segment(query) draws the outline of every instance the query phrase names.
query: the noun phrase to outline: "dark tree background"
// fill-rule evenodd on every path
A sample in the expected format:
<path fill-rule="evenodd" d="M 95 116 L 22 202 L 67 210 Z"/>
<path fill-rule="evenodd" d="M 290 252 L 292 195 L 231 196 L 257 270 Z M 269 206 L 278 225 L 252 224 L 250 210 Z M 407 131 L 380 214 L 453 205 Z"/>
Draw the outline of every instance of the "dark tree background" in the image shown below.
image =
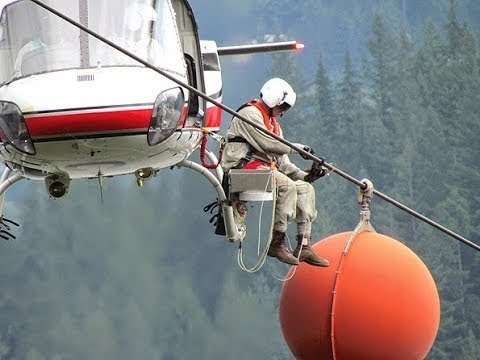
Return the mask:
<path fill-rule="evenodd" d="M 287 268 L 271 260 L 256 274 L 241 272 L 236 261 L 237 247 L 215 234 L 202 207 L 215 199 L 215 193 L 203 177 L 184 169 L 163 170 L 142 188 L 136 188 L 134 175 L 105 180 L 103 205 L 96 180 L 74 182 L 67 200 L 49 200 L 42 183 L 23 181 L 7 193 L 5 214 L 23 223 L 17 240 L 0 243 L 0 359 L 56 360 L 65 359 L 292 359 L 281 333 L 278 318 L 278 297 Z M 441 1 L 390 1 L 267 0 L 223 1 L 221 16 L 216 2 L 192 0 L 202 38 L 216 40 L 219 45 L 241 44 L 268 39 L 299 39 L 307 45 L 302 52 L 223 59 L 225 104 L 234 108 L 258 93 L 260 87 L 269 77 L 280 76 L 291 82 L 298 94 L 298 104 L 282 120 L 287 139 L 311 145 L 317 153 L 357 178 L 367 177 L 383 192 L 479 244 L 480 211 L 478 189 L 480 182 L 480 53 L 478 49 L 480 6 L 475 0 Z M 442 311 L 440 331 L 428 359 L 480 359 L 480 305 L 479 256 L 477 252 L 376 198 L 372 205 L 372 221 L 377 231 L 396 238 L 412 248 L 428 266 L 439 288 Z M 355 186 L 334 175 L 316 183 L 319 217 L 314 230 L 315 239 L 354 228 L 358 221 Z M 255 263 L 257 240 L 253 234 L 246 245 L 246 262 Z M 225 130 L 231 116 L 224 115 Z M 263 221 L 269 222 L 267 211 L 262 216 Z"/>

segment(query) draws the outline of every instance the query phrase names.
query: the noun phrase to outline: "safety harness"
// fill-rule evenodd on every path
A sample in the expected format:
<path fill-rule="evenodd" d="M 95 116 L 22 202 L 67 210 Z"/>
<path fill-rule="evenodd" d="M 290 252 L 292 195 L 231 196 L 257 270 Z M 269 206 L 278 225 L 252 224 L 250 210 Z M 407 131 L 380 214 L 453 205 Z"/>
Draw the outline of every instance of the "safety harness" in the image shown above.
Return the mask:
<path fill-rule="evenodd" d="M 232 168 L 236 169 L 256 169 L 261 166 L 268 165 L 266 166 L 271 166 L 271 164 L 263 160 L 253 158 L 255 150 L 247 140 L 240 136 L 236 136 L 231 138 L 227 138 L 227 142 L 232 143 L 244 143 L 248 145 L 249 149 L 246 155 L 240 159 L 237 165 Z M 271 117 L 258 99 L 254 99 L 247 102 L 240 107 L 237 112 L 244 108 L 248 106 L 254 106 L 261 112 L 263 119 L 264 124 L 267 129 L 271 132 L 278 136 L 282 133 L 278 122 L 275 117 Z"/>

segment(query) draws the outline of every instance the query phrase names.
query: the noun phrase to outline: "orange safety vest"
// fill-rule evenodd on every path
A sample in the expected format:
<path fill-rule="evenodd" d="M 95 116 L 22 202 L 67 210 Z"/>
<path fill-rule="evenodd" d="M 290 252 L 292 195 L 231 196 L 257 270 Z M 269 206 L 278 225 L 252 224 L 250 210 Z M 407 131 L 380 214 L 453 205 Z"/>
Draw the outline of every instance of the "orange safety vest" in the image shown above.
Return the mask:
<path fill-rule="evenodd" d="M 271 132 L 278 136 L 281 134 L 281 129 L 279 124 L 276 118 L 269 116 L 268 112 L 262 105 L 258 99 L 253 99 L 244 104 L 239 110 L 244 107 L 249 106 L 253 106 L 257 108 L 262 114 L 265 127 Z M 271 168 L 275 168 L 275 163 L 269 163 L 265 161 L 258 159 L 252 159 L 241 168 L 243 169 L 256 169 L 262 166 L 267 166 Z"/>
<path fill-rule="evenodd" d="M 254 106 L 262 113 L 264 124 L 267 129 L 273 133 L 278 136 L 280 136 L 281 131 L 280 126 L 276 118 L 274 117 L 270 117 L 267 111 L 262 105 L 259 100 L 256 99 L 248 101 L 245 105 L 249 105 Z"/>

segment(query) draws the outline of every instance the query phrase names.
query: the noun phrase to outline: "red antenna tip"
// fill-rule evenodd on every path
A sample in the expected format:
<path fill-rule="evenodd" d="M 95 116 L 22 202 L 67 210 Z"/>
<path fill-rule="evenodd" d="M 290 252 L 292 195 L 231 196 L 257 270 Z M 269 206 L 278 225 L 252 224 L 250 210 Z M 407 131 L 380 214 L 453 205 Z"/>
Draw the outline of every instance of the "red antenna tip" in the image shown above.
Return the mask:
<path fill-rule="evenodd" d="M 299 50 L 304 48 L 304 44 L 302 43 L 300 43 L 296 42 L 295 45 L 295 50 Z"/>

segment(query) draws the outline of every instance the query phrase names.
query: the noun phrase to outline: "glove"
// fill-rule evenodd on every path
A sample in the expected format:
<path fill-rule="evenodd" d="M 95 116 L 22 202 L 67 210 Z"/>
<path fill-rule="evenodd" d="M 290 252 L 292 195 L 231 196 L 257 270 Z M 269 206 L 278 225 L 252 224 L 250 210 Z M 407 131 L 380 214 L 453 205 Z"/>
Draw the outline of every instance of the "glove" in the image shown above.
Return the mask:
<path fill-rule="evenodd" d="M 295 143 L 294 145 L 311 154 L 311 155 L 315 155 L 315 151 L 310 147 L 309 146 L 298 143 Z M 309 158 L 306 156 L 302 154 L 300 154 L 304 159 L 308 160 Z"/>
<path fill-rule="evenodd" d="M 323 167 L 321 163 L 314 162 L 311 167 L 311 168 L 308 173 L 304 178 L 304 181 L 311 183 L 326 175 L 327 172 L 325 167 Z"/>
<path fill-rule="evenodd" d="M 312 155 L 315 155 L 315 152 L 312 148 L 308 146 L 304 146 L 303 149 L 305 151 Z M 302 154 L 300 154 L 304 159 L 308 160 L 310 158 Z"/>

